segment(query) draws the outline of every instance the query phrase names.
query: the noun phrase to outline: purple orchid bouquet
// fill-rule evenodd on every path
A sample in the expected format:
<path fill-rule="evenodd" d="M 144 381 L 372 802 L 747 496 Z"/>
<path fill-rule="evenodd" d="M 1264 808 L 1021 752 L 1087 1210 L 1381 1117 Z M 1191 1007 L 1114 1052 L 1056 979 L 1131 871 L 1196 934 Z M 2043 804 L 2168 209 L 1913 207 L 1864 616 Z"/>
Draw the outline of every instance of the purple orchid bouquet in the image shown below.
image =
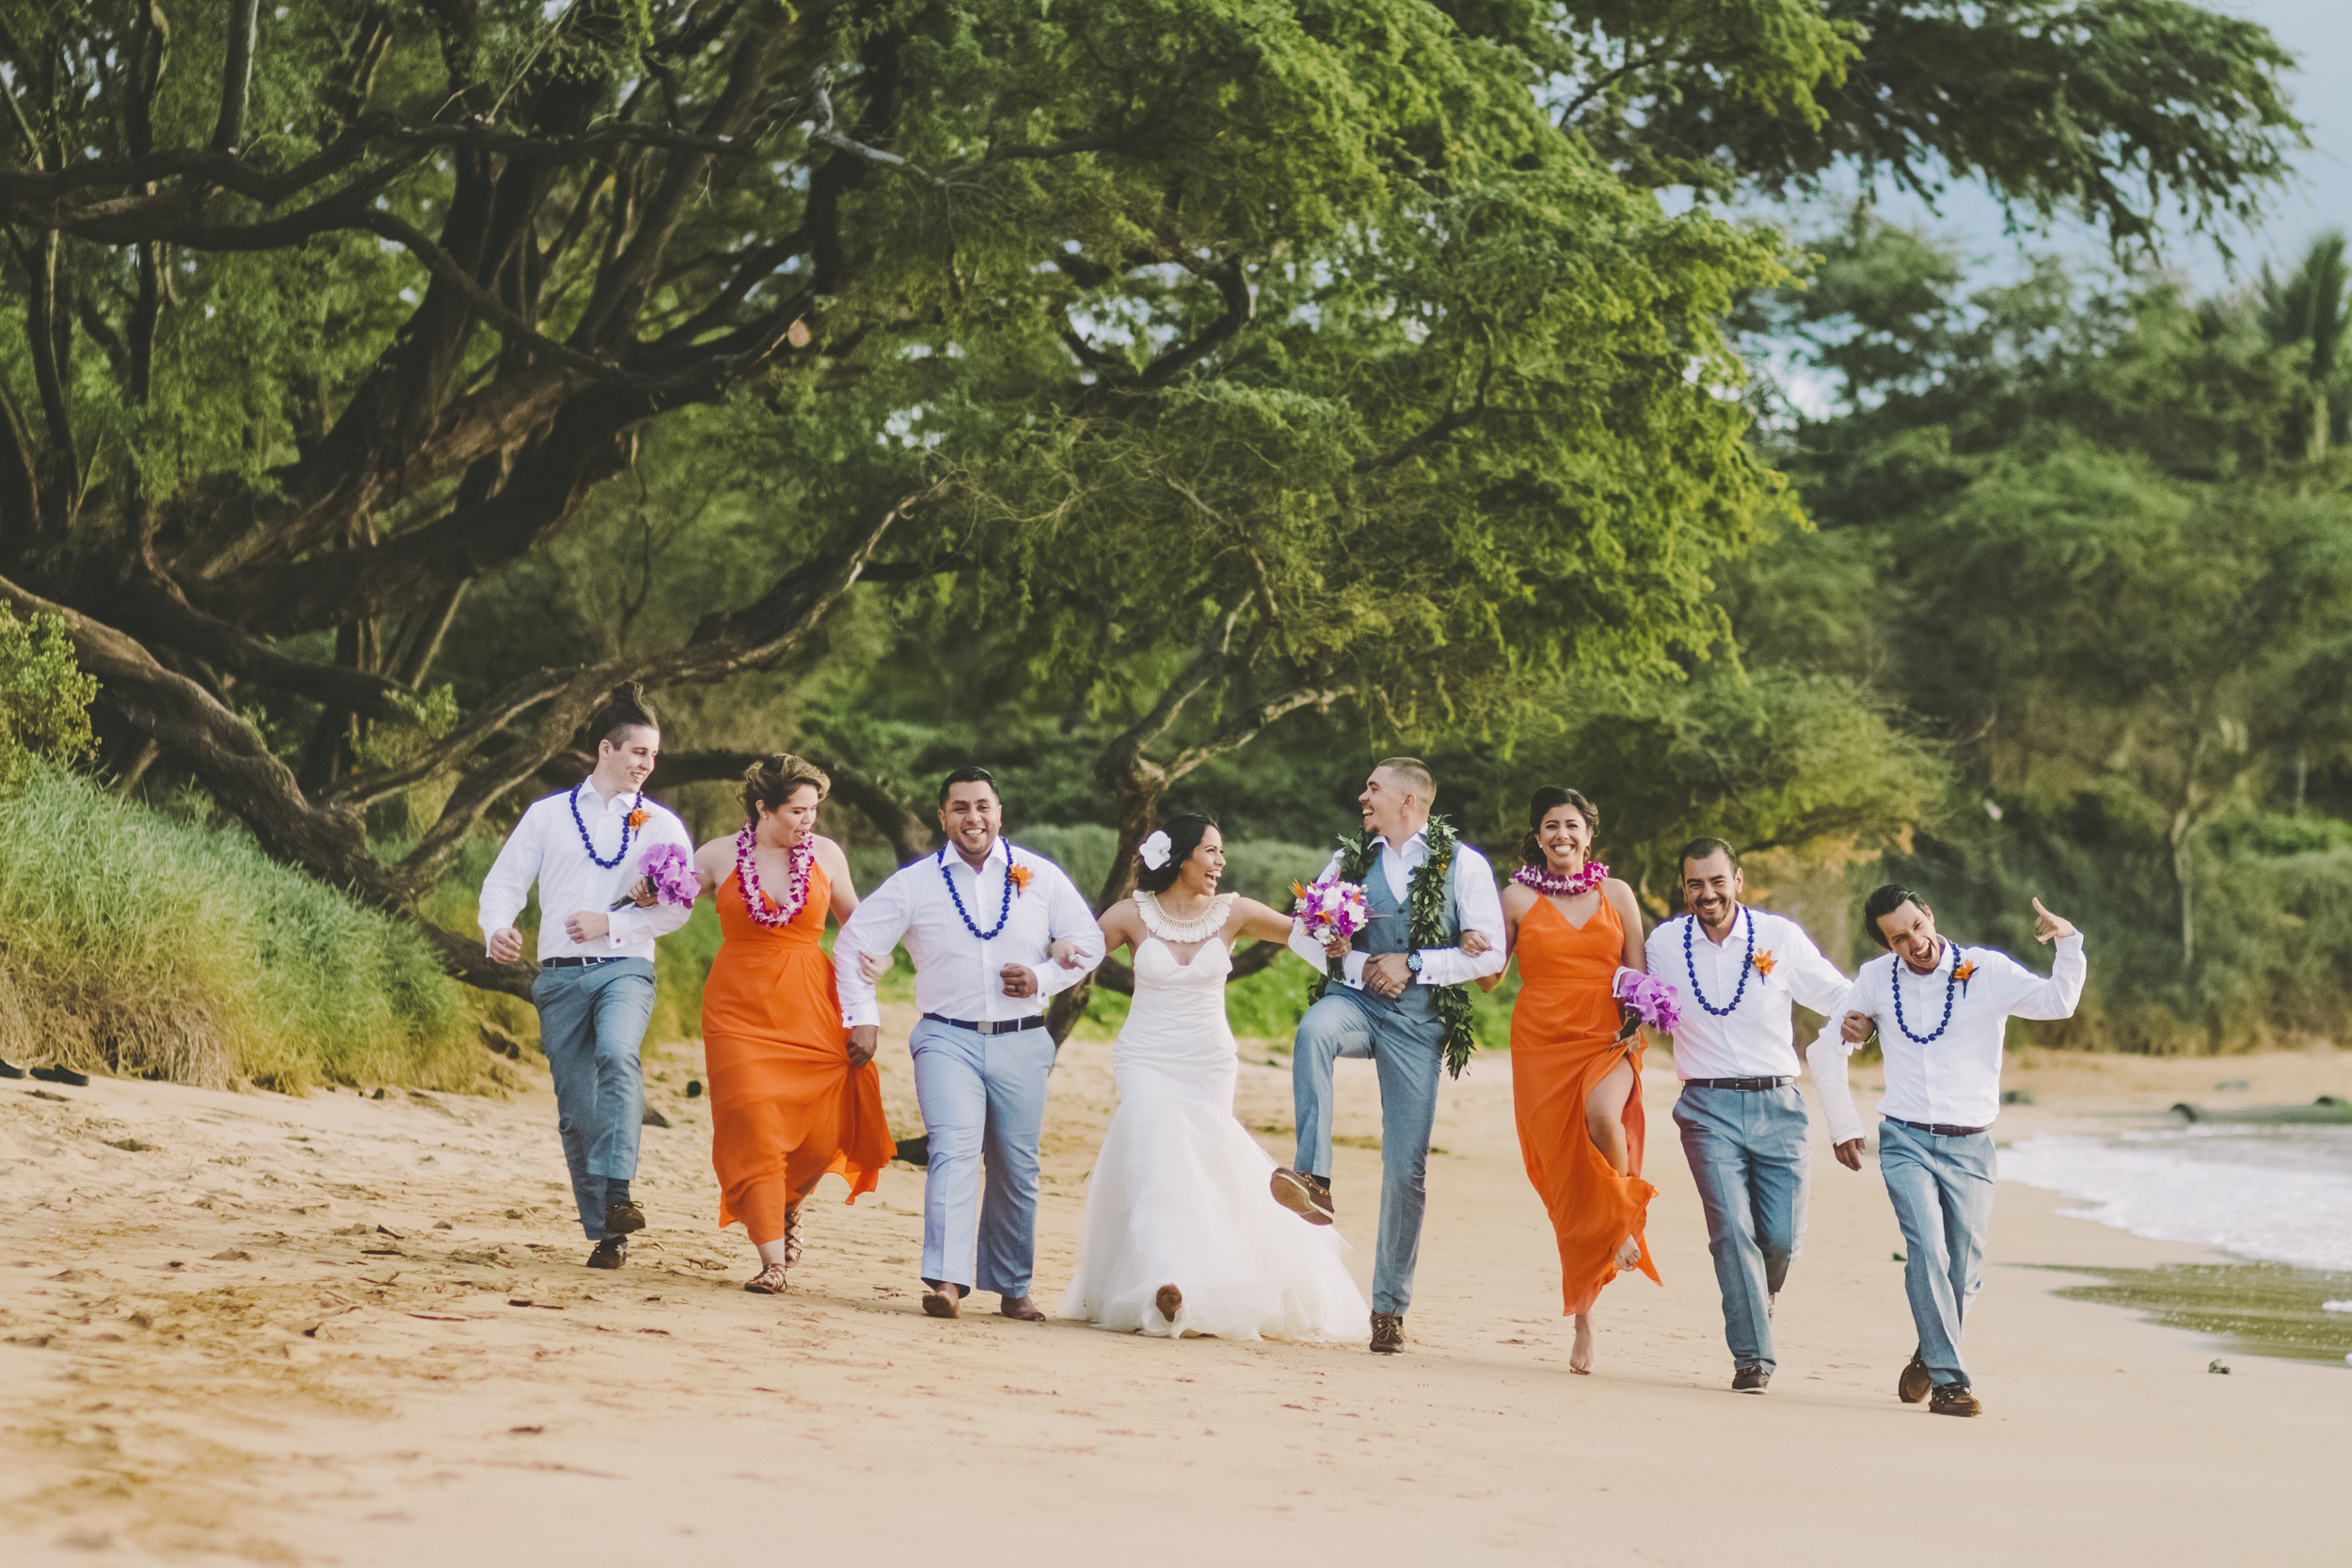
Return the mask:
<path fill-rule="evenodd" d="M 1294 912 L 1302 920 L 1310 933 L 1326 945 L 1333 935 L 1351 940 L 1363 927 L 1369 919 L 1365 890 L 1361 884 L 1341 880 L 1334 877 L 1309 885 L 1294 882 Z M 1333 978 L 1338 977 L 1339 963 L 1327 958 Z"/>
<path fill-rule="evenodd" d="M 1629 1037 L 1637 1026 L 1645 1025 L 1654 1030 L 1670 1033 L 1679 1025 L 1680 1014 L 1678 988 L 1667 980 L 1622 967 L 1616 971 L 1612 992 L 1627 1014 L 1618 1039 Z"/>
<path fill-rule="evenodd" d="M 677 845 L 662 844 L 648 849 L 641 865 L 643 875 L 638 885 L 609 906 L 614 912 L 636 901 L 642 893 L 649 888 L 657 902 L 690 907 L 699 895 L 701 881 L 688 852 Z"/>

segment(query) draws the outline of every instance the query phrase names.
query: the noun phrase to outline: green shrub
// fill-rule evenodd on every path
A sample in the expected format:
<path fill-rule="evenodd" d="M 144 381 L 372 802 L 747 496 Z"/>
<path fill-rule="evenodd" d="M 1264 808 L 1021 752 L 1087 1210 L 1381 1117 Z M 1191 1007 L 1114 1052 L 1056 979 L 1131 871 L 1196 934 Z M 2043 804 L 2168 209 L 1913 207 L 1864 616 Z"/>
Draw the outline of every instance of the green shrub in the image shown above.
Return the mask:
<path fill-rule="evenodd" d="M 98 682 L 79 669 L 63 619 L 44 614 L 28 623 L 18 619 L 7 606 L 0 604 L 0 794 L 22 785 L 37 757 L 70 763 L 93 752 L 94 743 L 87 710 L 98 692 Z"/>
<path fill-rule="evenodd" d="M 248 839 L 126 803 L 52 764 L 32 763 L 0 821 L 0 1055 L 213 1086 L 246 1081 L 293 1093 L 324 1083 L 411 1085 L 450 1089 L 471 1088 L 491 1067 L 454 983 L 443 975 L 425 940 L 410 927 L 268 859 Z"/>

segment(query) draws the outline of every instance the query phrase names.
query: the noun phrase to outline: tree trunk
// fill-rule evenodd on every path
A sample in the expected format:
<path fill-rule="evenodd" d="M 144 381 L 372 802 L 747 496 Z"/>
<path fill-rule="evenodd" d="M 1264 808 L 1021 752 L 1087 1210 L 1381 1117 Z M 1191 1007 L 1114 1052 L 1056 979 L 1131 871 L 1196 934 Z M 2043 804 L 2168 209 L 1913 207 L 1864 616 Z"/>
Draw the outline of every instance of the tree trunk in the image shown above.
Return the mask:
<path fill-rule="evenodd" d="M 2193 817 L 2189 809 L 2185 807 L 2176 812 L 2169 834 L 2172 851 L 2172 864 L 2179 902 L 2179 929 L 2184 972 L 2193 964 L 2195 954 L 2195 932 L 2192 857 Z"/>

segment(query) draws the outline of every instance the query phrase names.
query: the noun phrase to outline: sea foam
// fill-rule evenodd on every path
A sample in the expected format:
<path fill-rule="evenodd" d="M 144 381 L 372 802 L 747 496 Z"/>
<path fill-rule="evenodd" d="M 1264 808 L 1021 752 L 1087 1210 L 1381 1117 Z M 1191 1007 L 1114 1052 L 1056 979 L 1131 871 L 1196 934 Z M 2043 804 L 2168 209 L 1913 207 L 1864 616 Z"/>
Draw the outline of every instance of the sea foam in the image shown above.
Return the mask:
<path fill-rule="evenodd" d="M 2352 1271 L 2352 1130 L 2334 1128 L 2198 1128 L 2105 1136 L 2048 1134 L 2025 1139 L 1999 1152 L 1999 1176 L 2082 1200 L 2083 1206 L 2060 1212 L 2151 1238 L 2205 1244 L 2250 1258 L 2323 1270 Z"/>

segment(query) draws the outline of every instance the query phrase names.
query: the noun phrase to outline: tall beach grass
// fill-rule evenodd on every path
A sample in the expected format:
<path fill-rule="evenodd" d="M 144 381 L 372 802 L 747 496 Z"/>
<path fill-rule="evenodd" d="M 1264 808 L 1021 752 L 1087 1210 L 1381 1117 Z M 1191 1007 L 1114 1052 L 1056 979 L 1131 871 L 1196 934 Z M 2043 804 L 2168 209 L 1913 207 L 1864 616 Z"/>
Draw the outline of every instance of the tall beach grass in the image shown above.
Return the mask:
<path fill-rule="evenodd" d="M 40 764 L 0 809 L 0 1057 L 217 1087 L 246 1083 L 291 1093 L 330 1083 L 466 1089 L 496 1071 L 459 991 L 416 931 L 265 857 L 249 839 L 117 800 L 79 775 Z"/>

